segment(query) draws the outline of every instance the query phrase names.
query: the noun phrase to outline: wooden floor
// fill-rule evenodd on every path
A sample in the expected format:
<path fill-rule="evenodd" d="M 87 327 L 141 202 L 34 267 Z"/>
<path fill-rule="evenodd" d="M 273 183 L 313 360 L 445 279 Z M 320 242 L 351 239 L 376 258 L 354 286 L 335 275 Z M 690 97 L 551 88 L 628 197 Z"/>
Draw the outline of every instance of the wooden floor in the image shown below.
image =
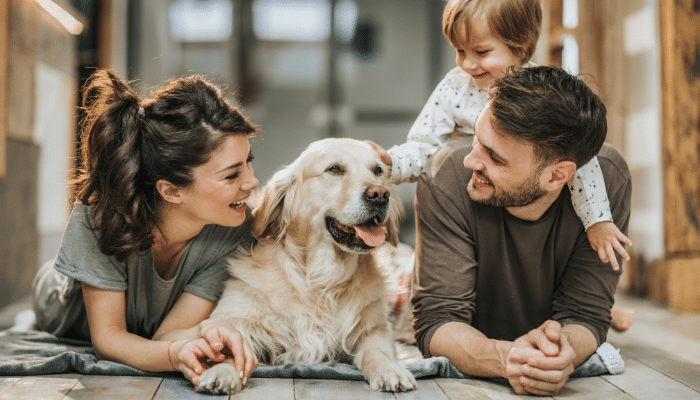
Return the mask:
<path fill-rule="evenodd" d="M 611 332 L 607 340 L 620 350 L 626 364 L 623 374 L 570 380 L 555 399 L 700 399 L 700 314 L 684 315 L 671 312 L 650 302 L 620 296 L 617 305 L 635 308 L 638 322 L 627 332 L 623 334 Z M 446 399 L 509 399 L 516 398 L 506 381 L 494 380 L 420 379 L 417 390 L 405 393 L 383 393 L 371 391 L 365 382 L 295 379 L 251 379 L 244 390 L 230 399 L 273 400 L 296 399 L 417 399 L 435 400 Z M 191 385 L 183 379 L 87 376 L 75 375 L 52 375 L 35 377 L 0 377 L 0 399 L 200 399 L 223 398 L 227 397 L 205 395 L 194 392 Z"/>

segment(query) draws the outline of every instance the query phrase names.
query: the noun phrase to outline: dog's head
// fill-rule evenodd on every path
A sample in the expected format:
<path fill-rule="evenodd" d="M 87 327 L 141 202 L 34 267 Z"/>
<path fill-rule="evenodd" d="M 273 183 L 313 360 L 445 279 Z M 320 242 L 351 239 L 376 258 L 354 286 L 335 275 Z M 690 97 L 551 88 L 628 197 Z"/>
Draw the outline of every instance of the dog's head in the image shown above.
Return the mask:
<path fill-rule="evenodd" d="M 385 239 L 395 246 L 398 242 L 398 224 L 403 208 L 389 179 L 390 169 L 382 162 L 374 149 L 364 142 L 358 140 L 333 138 L 313 142 L 293 163 L 277 172 L 265 186 L 259 206 L 254 210 L 253 236 L 278 240 L 293 238 L 298 242 L 322 239 L 331 240 L 345 251 L 364 253 L 384 243 Z"/>

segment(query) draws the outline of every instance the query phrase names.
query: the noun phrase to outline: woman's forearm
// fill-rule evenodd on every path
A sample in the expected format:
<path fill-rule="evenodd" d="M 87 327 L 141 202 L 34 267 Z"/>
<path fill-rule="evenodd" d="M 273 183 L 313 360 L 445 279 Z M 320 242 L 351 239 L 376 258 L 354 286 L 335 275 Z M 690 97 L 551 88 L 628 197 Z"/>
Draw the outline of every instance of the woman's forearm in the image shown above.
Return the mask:
<path fill-rule="evenodd" d="M 171 371 L 176 370 L 174 357 L 180 350 L 186 341 L 178 341 L 174 339 L 151 340 L 123 331 L 115 330 L 100 333 L 92 338 L 93 346 L 97 357 L 102 360 L 107 360 L 124 364 L 141 370 L 154 372 Z"/>

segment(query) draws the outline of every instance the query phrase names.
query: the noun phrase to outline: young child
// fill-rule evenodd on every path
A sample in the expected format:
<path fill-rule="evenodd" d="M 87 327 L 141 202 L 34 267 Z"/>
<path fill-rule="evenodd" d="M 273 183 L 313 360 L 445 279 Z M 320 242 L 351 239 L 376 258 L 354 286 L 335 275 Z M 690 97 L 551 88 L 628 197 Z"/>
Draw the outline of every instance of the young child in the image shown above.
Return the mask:
<path fill-rule="evenodd" d="M 509 67 L 530 67 L 536 65 L 530 61 L 535 50 L 541 27 L 542 13 L 540 0 L 506 0 L 498 1 L 476 0 L 450 0 L 446 5 L 443 16 L 443 32 L 455 49 L 457 66 L 448 72 L 432 93 L 417 119 L 409 131 L 406 143 L 394 146 L 387 151 L 373 144 L 386 163 L 392 167 L 392 182 L 397 183 L 415 180 L 433 155 L 449 141 L 457 137 L 473 138 L 476 119 L 485 106 L 489 98 L 488 90 L 498 78 L 502 77 Z M 568 184 L 576 212 L 583 222 L 591 246 L 597 251 L 601 260 L 610 263 L 615 270 L 620 269 L 614 253 L 615 249 L 627 261 L 630 257 L 620 242 L 632 246 L 631 242 L 613 223 L 603 177 L 596 156 L 589 163 L 578 169 L 576 174 Z M 625 316 L 624 321 L 633 321 L 634 310 L 618 310 L 612 315 Z M 614 320 L 613 327 L 617 330 L 625 330 L 632 324 Z"/>

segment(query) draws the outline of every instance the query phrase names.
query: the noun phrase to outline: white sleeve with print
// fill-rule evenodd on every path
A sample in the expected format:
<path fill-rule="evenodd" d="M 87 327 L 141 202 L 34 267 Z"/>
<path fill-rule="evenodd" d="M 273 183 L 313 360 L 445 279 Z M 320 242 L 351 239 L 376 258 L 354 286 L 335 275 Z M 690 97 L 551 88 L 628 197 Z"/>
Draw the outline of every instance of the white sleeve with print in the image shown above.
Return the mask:
<path fill-rule="evenodd" d="M 605 221 L 612 221 L 612 217 L 604 179 L 597 156 L 595 157 L 585 165 L 577 169 L 575 174 L 568 183 L 571 194 L 572 203 L 577 214 L 582 221 L 586 230 L 595 223 Z"/>
<path fill-rule="evenodd" d="M 418 117 L 410 129 L 405 143 L 394 146 L 388 150 L 392 160 L 392 182 L 397 183 L 416 180 L 433 155 L 450 140 L 452 134 L 456 131 L 463 135 L 473 135 L 476 118 L 485 106 L 488 99 L 488 93 L 481 90 L 470 76 L 459 68 L 455 66 L 443 79 L 437 86 L 429 98 Z"/>

